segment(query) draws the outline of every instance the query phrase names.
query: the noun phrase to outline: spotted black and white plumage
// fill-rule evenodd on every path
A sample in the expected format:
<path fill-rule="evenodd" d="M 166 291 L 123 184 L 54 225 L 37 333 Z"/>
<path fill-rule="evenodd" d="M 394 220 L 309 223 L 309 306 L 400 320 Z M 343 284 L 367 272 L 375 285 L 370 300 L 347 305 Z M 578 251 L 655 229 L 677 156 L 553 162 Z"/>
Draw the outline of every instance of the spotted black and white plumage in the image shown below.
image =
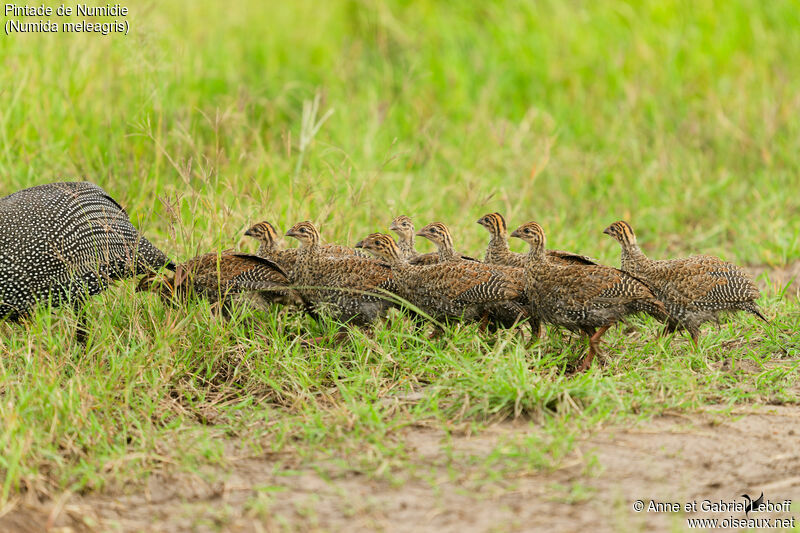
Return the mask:
<path fill-rule="evenodd" d="M 531 314 L 542 321 L 586 334 L 589 338 L 589 350 L 578 370 L 587 369 L 598 350 L 601 336 L 615 323 L 626 315 L 642 312 L 649 314 L 660 320 L 667 320 L 667 314 L 664 306 L 647 286 L 626 272 L 602 265 L 563 264 L 552 261 L 545 252 L 545 234 L 540 225 L 530 221 L 516 229 L 511 235 L 530 243 L 530 250 L 525 270 L 526 278 L 525 291 L 531 302 Z"/>
<path fill-rule="evenodd" d="M 26 316 L 37 302 L 51 300 L 54 306 L 70 302 L 76 309 L 87 297 L 102 292 L 112 281 L 163 268 L 175 269 L 169 258 L 143 237 L 130 222 L 124 209 L 99 186 L 86 182 L 68 182 L 42 185 L 23 190 L 0 199 L 0 317 L 15 320 Z"/>
<path fill-rule="evenodd" d="M 719 314 L 726 311 L 747 311 L 766 321 L 755 302 L 761 294 L 752 280 L 742 268 L 713 256 L 704 255 L 668 260 L 653 260 L 646 257 L 639 247 L 632 227 L 626 221 L 617 221 L 603 231 L 619 242 L 622 249 L 621 268 L 644 282 L 664 303 L 671 317 L 666 328 L 667 332 L 685 328 L 696 343 L 700 332 L 700 326 L 705 322 L 716 320 Z"/>

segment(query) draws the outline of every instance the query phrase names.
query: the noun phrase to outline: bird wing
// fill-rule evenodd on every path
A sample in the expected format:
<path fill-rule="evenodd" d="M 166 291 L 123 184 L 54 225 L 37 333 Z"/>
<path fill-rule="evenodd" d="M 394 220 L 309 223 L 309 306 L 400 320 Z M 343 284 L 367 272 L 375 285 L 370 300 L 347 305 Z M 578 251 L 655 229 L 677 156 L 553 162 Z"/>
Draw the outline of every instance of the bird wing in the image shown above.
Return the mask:
<path fill-rule="evenodd" d="M 470 267 L 461 270 L 461 285 L 463 289 L 454 296 L 453 300 L 462 303 L 482 303 L 503 300 L 512 300 L 520 297 L 524 293 L 521 279 L 515 279 L 503 271 L 494 269 L 481 263 L 463 263 Z"/>
<path fill-rule="evenodd" d="M 227 262 L 235 263 L 232 268 L 239 273 L 232 274 L 228 283 L 228 287 L 243 290 L 254 290 L 258 291 L 273 290 L 286 287 L 289 283 L 288 277 L 281 267 L 273 261 L 256 256 L 238 253 L 228 255 Z"/>
<path fill-rule="evenodd" d="M 554 260 L 560 263 L 578 264 L 587 265 L 594 265 L 598 264 L 597 261 L 587 256 L 582 255 L 566 251 L 558 250 L 547 250 L 546 253 L 549 259 Z"/>
<path fill-rule="evenodd" d="M 564 307 L 579 309 L 592 305 L 596 306 L 613 305 L 632 298 L 653 298 L 652 292 L 643 284 L 633 277 L 615 268 L 599 265 L 577 265 L 567 264 L 555 266 L 553 271 L 559 282 L 547 287 L 550 297 L 563 303 Z"/>
<path fill-rule="evenodd" d="M 229 254 L 235 257 L 242 259 L 244 263 L 259 264 L 265 266 L 280 273 L 288 279 L 288 275 L 280 265 L 274 261 L 259 256 L 237 252 Z"/>
<path fill-rule="evenodd" d="M 652 268 L 655 278 L 663 280 L 658 288 L 669 292 L 667 297 L 686 304 L 709 302 L 748 300 L 758 298 L 759 292 L 753 283 L 740 267 L 709 256 L 696 256 L 677 260 L 655 261 Z"/>

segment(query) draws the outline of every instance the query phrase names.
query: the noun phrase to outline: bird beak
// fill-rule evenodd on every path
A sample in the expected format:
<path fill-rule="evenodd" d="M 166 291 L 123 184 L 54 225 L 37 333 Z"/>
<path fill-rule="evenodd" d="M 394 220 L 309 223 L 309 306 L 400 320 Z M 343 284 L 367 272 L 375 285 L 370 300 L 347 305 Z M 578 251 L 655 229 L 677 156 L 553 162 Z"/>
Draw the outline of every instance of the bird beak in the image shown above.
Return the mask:
<path fill-rule="evenodd" d="M 603 233 L 608 235 L 610 236 L 612 235 L 611 231 L 611 227 L 609 226 L 603 230 Z"/>
<path fill-rule="evenodd" d="M 298 234 L 291 229 L 289 229 L 285 234 L 285 236 L 290 237 L 298 237 Z"/>
<path fill-rule="evenodd" d="M 392 223 L 389 228 L 391 231 L 395 231 L 399 230 L 399 227 L 394 223 Z"/>
<path fill-rule="evenodd" d="M 255 236 L 251 229 L 248 229 L 245 233 L 244 235 L 253 237 Z"/>
<path fill-rule="evenodd" d="M 355 244 L 355 248 L 364 248 L 363 243 L 364 245 L 364 241 L 362 240 Z"/>
<path fill-rule="evenodd" d="M 510 237 L 519 238 L 521 238 L 517 230 L 514 230 L 510 235 Z"/>

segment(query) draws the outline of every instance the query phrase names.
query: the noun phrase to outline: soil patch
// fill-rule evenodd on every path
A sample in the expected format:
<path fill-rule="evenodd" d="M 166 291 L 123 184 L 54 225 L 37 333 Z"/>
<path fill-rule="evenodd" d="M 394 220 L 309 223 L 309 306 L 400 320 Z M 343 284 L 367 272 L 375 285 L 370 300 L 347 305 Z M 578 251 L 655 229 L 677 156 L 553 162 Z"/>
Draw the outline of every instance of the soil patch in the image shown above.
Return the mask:
<path fill-rule="evenodd" d="M 788 284 L 786 295 L 788 297 L 800 298 L 800 260 L 799 260 L 781 267 L 775 267 L 763 265 L 758 265 L 745 267 L 745 269 L 755 280 L 760 289 L 764 290 L 767 286 L 767 281 L 763 278 L 758 277 L 765 273 L 773 286 L 783 287 Z"/>
<path fill-rule="evenodd" d="M 408 531 L 617 531 L 686 529 L 687 517 L 744 518 L 744 512 L 702 513 L 634 512 L 634 502 L 678 503 L 710 501 L 743 502 L 742 494 L 757 496 L 762 492 L 769 501 L 800 500 L 800 406 L 772 406 L 741 409 L 732 417 L 707 412 L 667 415 L 642 423 L 608 428 L 580 441 L 575 455 L 556 471 L 514 474 L 506 472 L 496 479 L 473 459 L 487 454 L 506 439 L 523 436 L 537 428 L 527 423 L 502 423 L 472 436 L 448 436 L 440 431 L 422 427 L 410 428 L 403 434 L 415 471 L 397 483 L 353 472 L 339 462 L 298 470 L 281 469 L 273 458 L 237 460 L 212 483 L 190 475 L 152 477 L 145 490 L 133 494 L 69 495 L 42 505 L 18 503 L 0 519 L 0 531 L 164 531 Z M 748 513 L 763 518 L 791 517 L 791 512 Z"/>

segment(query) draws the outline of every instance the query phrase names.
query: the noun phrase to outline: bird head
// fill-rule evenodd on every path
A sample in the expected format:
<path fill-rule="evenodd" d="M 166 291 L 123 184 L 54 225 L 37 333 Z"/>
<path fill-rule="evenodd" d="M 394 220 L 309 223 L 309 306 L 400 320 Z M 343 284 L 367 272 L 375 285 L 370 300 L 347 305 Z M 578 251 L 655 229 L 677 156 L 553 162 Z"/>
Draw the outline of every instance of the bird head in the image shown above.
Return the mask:
<path fill-rule="evenodd" d="M 407 215 L 401 215 L 394 218 L 389 228 L 392 231 L 396 232 L 401 238 L 411 238 L 414 234 L 414 226 L 412 220 Z"/>
<path fill-rule="evenodd" d="M 392 237 L 388 235 L 380 233 L 372 233 L 357 243 L 354 247 L 366 250 L 379 258 L 394 261 L 400 259 L 400 251 L 398 246 Z"/>
<path fill-rule="evenodd" d="M 486 214 L 476 222 L 485 228 L 494 236 L 504 235 L 507 230 L 505 221 L 503 217 L 499 212 Z"/>
<path fill-rule="evenodd" d="M 274 244 L 279 240 L 277 231 L 271 223 L 267 221 L 263 221 L 254 225 L 247 229 L 244 235 L 247 236 L 252 237 L 266 244 Z"/>
<path fill-rule="evenodd" d="M 620 243 L 624 245 L 636 243 L 636 239 L 635 234 L 631 226 L 627 222 L 620 220 L 607 227 L 603 232 L 604 233 L 612 237 Z"/>
<path fill-rule="evenodd" d="M 443 223 L 438 222 L 434 222 L 427 225 L 418 231 L 416 235 L 427 239 L 434 243 L 439 249 L 447 249 L 452 248 L 452 241 L 449 230 Z"/>
<path fill-rule="evenodd" d="M 530 244 L 532 249 L 544 249 L 546 240 L 543 228 L 537 222 L 529 222 L 519 227 L 511 233 L 511 237 L 518 238 Z"/>
<path fill-rule="evenodd" d="M 319 243 L 319 233 L 315 226 L 309 221 L 305 221 L 296 224 L 286 232 L 286 236 L 295 238 L 300 241 L 302 246 L 305 246 Z"/>

